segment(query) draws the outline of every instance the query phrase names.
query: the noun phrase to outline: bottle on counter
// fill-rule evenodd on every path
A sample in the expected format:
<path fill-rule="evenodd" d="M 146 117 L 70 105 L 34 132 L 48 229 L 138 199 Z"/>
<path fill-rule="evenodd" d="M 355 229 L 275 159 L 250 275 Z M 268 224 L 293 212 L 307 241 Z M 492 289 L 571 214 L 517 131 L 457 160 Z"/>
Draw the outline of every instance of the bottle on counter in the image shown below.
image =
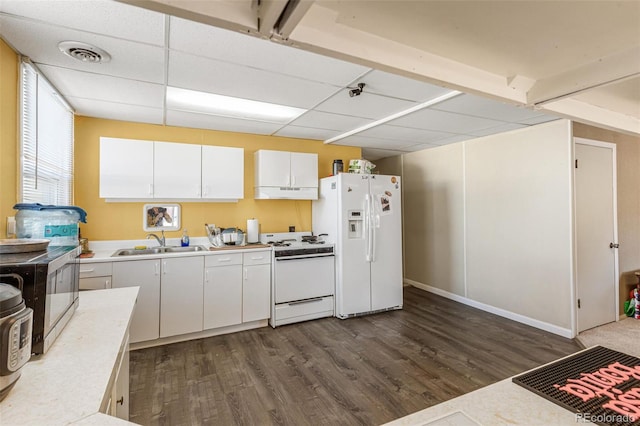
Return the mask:
<path fill-rule="evenodd" d="M 187 229 L 186 228 L 183 232 L 181 240 L 181 245 L 182 247 L 186 247 L 189 246 L 189 235 L 188 237 Z"/>

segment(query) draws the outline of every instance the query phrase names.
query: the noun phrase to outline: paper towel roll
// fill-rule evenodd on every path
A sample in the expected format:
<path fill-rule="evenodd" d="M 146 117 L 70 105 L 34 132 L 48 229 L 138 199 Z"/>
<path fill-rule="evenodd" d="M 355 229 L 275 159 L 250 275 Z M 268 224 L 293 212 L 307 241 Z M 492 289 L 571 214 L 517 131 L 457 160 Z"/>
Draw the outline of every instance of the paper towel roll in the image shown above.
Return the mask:
<path fill-rule="evenodd" d="M 257 219 L 248 219 L 247 222 L 247 243 L 254 243 L 259 242 L 259 224 Z"/>

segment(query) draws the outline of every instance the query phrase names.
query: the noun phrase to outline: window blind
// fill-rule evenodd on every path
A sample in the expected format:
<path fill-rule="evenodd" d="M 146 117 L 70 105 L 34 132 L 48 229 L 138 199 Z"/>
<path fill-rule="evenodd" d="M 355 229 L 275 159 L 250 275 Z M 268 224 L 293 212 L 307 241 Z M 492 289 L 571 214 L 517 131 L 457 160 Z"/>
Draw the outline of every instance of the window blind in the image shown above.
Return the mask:
<path fill-rule="evenodd" d="M 21 185 L 20 196 L 21 202 L 60 205 L 71 205 L 73 201 L 73 112 L 51 84 L 28 61 L 21 61 L 21 153 L 20 157 Z"/>

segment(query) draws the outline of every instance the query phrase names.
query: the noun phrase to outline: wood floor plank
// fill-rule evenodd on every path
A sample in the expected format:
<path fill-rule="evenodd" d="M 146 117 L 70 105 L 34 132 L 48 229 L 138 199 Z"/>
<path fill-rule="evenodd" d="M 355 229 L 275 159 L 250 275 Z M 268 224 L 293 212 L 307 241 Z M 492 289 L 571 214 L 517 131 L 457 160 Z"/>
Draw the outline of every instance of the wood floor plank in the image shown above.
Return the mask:
<path fill-rule="evenodd" d="M 447 400 L 582 349 L 578 343 L 458 303 L 412 287 L 405 287 L 404 292 L 404 309 L 345 320 L 330 318 L 272 328 L 264 328 L 131 352 L 130 420 L 145 425 L 367 425 L 380 424 Z"/>

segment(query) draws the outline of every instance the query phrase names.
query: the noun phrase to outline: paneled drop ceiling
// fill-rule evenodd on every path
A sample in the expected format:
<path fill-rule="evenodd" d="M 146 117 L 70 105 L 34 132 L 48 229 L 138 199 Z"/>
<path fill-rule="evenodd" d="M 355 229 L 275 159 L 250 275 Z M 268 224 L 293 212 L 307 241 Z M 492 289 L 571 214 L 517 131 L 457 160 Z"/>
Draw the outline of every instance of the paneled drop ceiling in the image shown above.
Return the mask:
<path fill-rule="evenodd" d="M 461 86 L 415 74 L 400 71 L 381 63 L 379 67 L 372 61 L 301 43 L 307 50 L 286 45 L 295 43 L 267 31 L 250 28 L 256 13 L 263 14 L 263 23 L 274 19 L 250 1 L 176 2 L 141 2 L 165 13 L 110 0 L 33 1 L 29 0 L 0 0 L 0 36 L 22 55 L 29 57 L 65 97 L 79 115 L 119 120 L 310 139 L 327 140 L 437 98 Z M 337 144 L 363 147 L 364 157 L 372 160 L 528 126 L 559 118 L 556 114 L 543 111 L 530 105 L 497 96 L 487 97 L 483 90 L 464 90 L 462 94 L 333 142 Z M 269 121 L 199 113 L 167 108 L 164 90 L 169 86 L 302 108 L 308 111 L 284 125 Z M 84 42 L 106 50 L 112 61 L 98 64 L 83 63 L 61 53 L 57 43 L 68 40 Z M 628 98 L 627 113 L 634 116 L 638 94 L 634 81 L 626 80 L 627 89 L 621 92 Z M 314 19 L 314 2 L 305 1 L 296 18 L 300 21 L 307 12 Z M 341 7 L 372 2 L 316 2 L 319 7 Z M 349 97 L 348 90 L 361 82 L 367 84 L 360 96 Z M 262 0 L 263 7 L 287 3 Z M 211 9 L 195 11 L 187 9 L 188 5 Z M 580 93 L 583 101 L 596 93 Z M 441 40 L 440 48 L 447 48 L 446 40 Z M 311 27 L 298 26 L 301 33 Z M 451 52 L 458 55 L 458 50 L 451 45 Z M 300 37 L 311 39 L 308 31 Z M 416 25 L 417 36 L 423 30 Z M 368 25 L 365 19 L 357 25 Z"/>

